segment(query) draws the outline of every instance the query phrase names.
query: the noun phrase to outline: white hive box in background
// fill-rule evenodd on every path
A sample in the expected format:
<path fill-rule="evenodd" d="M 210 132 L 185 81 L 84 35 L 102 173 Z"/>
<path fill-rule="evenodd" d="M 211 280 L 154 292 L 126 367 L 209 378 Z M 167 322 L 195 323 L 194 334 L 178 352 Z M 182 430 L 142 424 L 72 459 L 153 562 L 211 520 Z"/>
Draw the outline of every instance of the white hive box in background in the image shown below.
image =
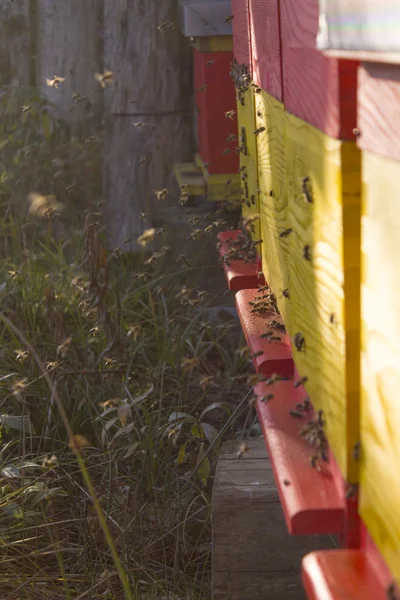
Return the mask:
<path fill-rule="evenodd" d="M 180 4 L 181 22 L 181 27 L 185 36 L 190 37 L 199 37 L 223 35 L 232 35 L 232 24 L 223 22 L 231 15 L 231 5 L 230 0 L 181 0 Z"/>

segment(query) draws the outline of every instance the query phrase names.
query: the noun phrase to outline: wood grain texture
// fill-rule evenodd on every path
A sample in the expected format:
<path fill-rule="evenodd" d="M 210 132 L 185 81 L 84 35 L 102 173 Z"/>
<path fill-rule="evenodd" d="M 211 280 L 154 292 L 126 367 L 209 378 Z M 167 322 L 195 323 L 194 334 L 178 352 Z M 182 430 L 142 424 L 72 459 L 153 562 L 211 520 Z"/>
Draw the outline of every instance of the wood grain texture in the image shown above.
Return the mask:
<path fill-rule="evenodd" d="M 400 314 L 398 308 L 398 298 L 400 287 L 400 274 L 396 260 L 400 251 L 399 224 L 398 185 L 400 174 L 400 163 L 369 152 L 363 152 L 363 205 L 362 228 L 362 258 L 363 262 L 362 285 L 362 388 L 361 435 L 361 490 L 360 495 L 361 515 L 373 539 L 395 578 L 400 584 L 400 480 L 398 476 L 398 466 L 400 462 L 400 437 L 397 430 L 400 419 L 400 405 L 398 399 L 398 392 L 400 384 L 399 360 L 400 352 Z"/>
<path fill-rule="evenodd" d="M 213 600 L 247 599 L 268 600 L 298 600 L 303 597 L 299 577 L 299 568 L 301 559 L 304 554 L 318 548 L 332 547 L 332 540 L 327 536 L 291 537 L 287 533 L 271 466 L 262 439 L 247 440 L 248 451 L 241 459 L 237 458 L 239 442 L 229 442 L 223 447 L 219 456 L 212 497 L 213 553 L 212 576 Z"/>
<path fill-rule="evenodd" d="M 249 0 L 249 15 L 250 25 L 252 74 L 254 82 L 258 84 L 263 90 L 275 98 L 281 101 L 283 100 L 282 80 L 280 26 L 279 19 L 279 4 L 278 0 Z"/>
<path fill-rule="evenodd" d="M 29 0 L 15 0 L 12 2 L 0 2 L 0 72 L 2 83 L 10 82 L 15 85 L 26 86 L 31 84 L 31 68 L 32 64 L 31 47 L 33 29 L 31 25 L 30 18 Z"/>
<path fill-rule="evenodd" d="M 195 92 L 197 115 L 198 150 L 203 163 L 207 163 L 207 170 L 209 174 L 222 174 L 237 173 L 239 165 L 239 159 L 235 149 L 237 145 L 237 120 L 235 115 L 233 119 L 226 119 L 225 112 L 236 109 L 236 99 L 234 83 L 229 74 L 233 56 L 233 52 L 200 52 L 194 48 L 193 52 L 194 66 Z M 233 136 L 232 140 L 228 141 L 229 136 Z M 228 154 L 223 152 L 229 150 Z"/>
<path fill-rule="evenodd" d="M 322 55 L 316 48 L 316 39 L 318 31 L 318 0 L 306 0 L 300 3 L 296 0 L 281 0 L 281 24 L 283 80 L 283 95 L 285 107 L 288 111 L 316 127 L 334 138 L 348 140 L 354 139 L 353 129 L 356 125 L 357 62 L 353 61 L 342 61 Z"/>
<path fill-rule="evenodd" d="M 289 237 L 280 238 L 279 234 L 288 228 L 286 168 L 285 125 L 284 106 L 264 92 L 256 95 L 256 128 L 266 127 L 263 131 L 256 136 L 258 173 L 259 179 L 261 226 L 261 236 L 263 240 L 263 269 L 266 280 L 276 296 L 279 310 L 283 317 L 288 333 L 292 333 L 290 314 L 290 300 L 282 295 L 282 291 L 288 288 L 290 293 L 288 263 Z"/>
<path fill-rule="evenodd" d="M 94 118 L 98 121 L 103 115 L 103 90 L 95 79 L 95 73 L 102 70 L 102 36 L 103 2 L 96 0 L 68 0 L 61 2 L 54 2 L 50 0 L 37 0 L 37 86 L 42 94 L 55 104 L 62 117 L 73 123 L 81 124 Z M 65 81 L 57 88 L 46 85 L 46 78 L 53 79 L 54 75 L 65 77 Z M 78 104 L 72 98 L 74 94 L 80 94 L 86 98 Z"/>
<path fill-rule="evenodd" d="M 238 145 L 242 145 L 243 129 L 244 128 L 247 153 L 240 152 L 240 157 L 242 200 L 242 213 L 244 217 L 260 213 L 260 200 L 258 188 L 257 146 L 254 132 L 256 128 L 255 107 L 255 102 L 253 88 L 250 87 L 244 94 L 244 107 L 238 99 L 237 102 L 238 137 L 239 141 Z M 261 239 L 261 234 L 260 221 L 255 221 L 253 239 Z"/>
<path fill-rule="evenodd" d="M 348 440 L 356 441 L 358 433 L 358 379 L 346 372 L 346 333 L 354 338 L 350 346 L 356 354 L 352 361 L 357 361 L 357 333 L 359 326 L 359 313 L 356 299 L 352 295 L 359 285 L 359 270 L 351 255 L 352 246 L 357 250 L 357 227 L 359 232 L 360 177 L 358 152 L 354 143 L 344 143 L 331 138 L 289 114 L 286 121 L 287 174 L 289 223 L 294 232 L 289 236 L 289 256 L 291 323 L 292 332 L 303 334 L 305 343 L 302 351 L 293 350 L 295 363 L 301 376 L 308 376 L 306 388 L 316 409 L 324 411 L 330 446 L 344 478 L 352 482 L 357 476 Z M 308 177 L 312 203 L 307 202 L 303 189 L 303 177 Z M 349 260 L 348 276 L 354 277 L 354 286 L 346 286 L 345 272 Z M 353 309 L 345 312 L 345 294 Z M 344 244 L 344 230 L 349 238 L 348 246 Z M 306 247 L 310 261 L 304 256 Z"/>
<path fill-rule="evenodd" d="M 191 69 L 191 55 L 189 41 L 179 31 L 178 9 L 176 0 L 166 0 L 162 2 L 158 0 L 104 0 L 104 67 L 114 72 L 114 83 L 106 88 L 105 99 L 108 112 L 116 114 L 157 114 L 171 112 L 190 112 Z M 175 23 L 176 27 L 161 31 L 156 28 L 166 21 Z M 82 0 L 74 0 L 79 4 Z"/>
<path fill-rule="evenodd" d="M 360 130 L 360 135 L 357 141 L 360 148 L 381 154 L 400 161 L 400 113 L 398 109 L 400 98 L 400 66 L 390 65 L 364 64 L 359 67 L 358 102 L 358 126 Z"/>
<path fill-rule="evenodd" d="M 231 0 L 231 5 L 233 17 L 232 25 L 233 29 L 233 38 L 234 56 L 239 64 L 246 64 L 250 69 L 251 65 L 251 42 L 250 35 L 249 12 L 249 0 Z"/>
<path fill-rule="evenodd" d="M 150 226 L 156 200 L 154 190 L 166 188 L 173 189 L 174 183 L 173 163 L 183 162 L 190 152 L 191 144 L 190 116 L 167 115 L 163 117 L 148 117 L 140 119 L 146 124 L 140 128 L 132 126 L 135 119 L 130 116 L 111 117 L 108 121 L 105 133 L 104 188 L 107 201 L 103 208 L 103 218 L 106 225 L 109 248 L 122 247 L 128 251 L 137 249 L 136 240 L 146 227 Z M 142 210 L 148 214 L 148 221 L 139 219 Z M 140 160 L 146 156 L 150 158 L 141 165 Z M 166 139 L 169 143 L 168 152 L 165 151 Z M 131 242 L 124 244 L 126 237 Z"/>

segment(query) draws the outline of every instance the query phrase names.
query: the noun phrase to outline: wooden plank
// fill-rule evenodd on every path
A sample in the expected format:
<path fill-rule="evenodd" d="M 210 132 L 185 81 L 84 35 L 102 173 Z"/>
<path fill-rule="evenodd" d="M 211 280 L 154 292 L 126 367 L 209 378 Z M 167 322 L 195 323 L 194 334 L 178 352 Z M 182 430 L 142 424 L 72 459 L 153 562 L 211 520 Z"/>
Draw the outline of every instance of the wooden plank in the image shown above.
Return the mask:
<path fill-rule="evenodd" d="M 343 491 L 336 485 L 331 464 L 319 461 L 314 469 L 309 462 L 316 450 L 300 435 L 300 431 L 313 416 L 312 410 L 306 411 L 303 416 L 296 410 L 296 406 L 304 401 L 304 394 L 294 388 L 293 381 L 282 381 L 269 385 L 261 383 L 256 386 L 255 393 L 258 397 L 257 410 L 271 461 L 287 527 L 290 533 L 296 535 L 323 533 L 340 534 L 344 530 L 345 504 Z M 299 418 L 293 418 L 291 411 L 299 414 Z M 263 400 L 271 394 L 274 396 L 268 401 Z"/>
<path fill-rule="evenodd" d="M 251 44 L 250 37 L 249 14 L 249 0 L 231 0 L 231 5 L 233 17 L 232 25 L 233 29 L 233 41 L 234 57 L 239 64 L 246 64 L 250 69 L 251 65 Z"/>
<path fill-rule="evenodd" d="M 287 115 L 285 132 L 287 153 L 286 172 L 287 176 L 289 225 L 292 231 L 289 236 L 289 252 L 291 327 L 292 334 L 304 342 L 300 350 L 294 349 L 294 360 L 301 376 L 308 377 L 306 388 L 317 410 L 323 410 L 330 444 L 343 476 L 352 483 L 357 481 L 357 464 L 352 457 L 352 447 L 358 435 L 359 390 L 358 375 L 350 371 L 357 363 L 359 328 L 359 294 L 360 168 L 359 153 L 354 143 L 335 140 L 293 116 Z M 346 348 L 349 353 L 350 362 L 346 361 Z M 345 295 L 350 307 L 345 309 Z"/>
<path fill-rule="evenodd" d="M 32 47 L 34 29 L 31 22 L 30 8 L 30 4 L 29 0 L 15 0 L 12 2 L 4 2 L 0 3 L 0 71 L 3 84 L 9 83 L 20 86 L 28 86 L 35 82 L 35 75 L 33 66 Z"/>
<path fill-rule="evenodd" d="M 400 117 L 398 106 L 400 99 L 400 66 L 371 64 L 362 64 L 359 69 L 358 110 L 358 125 L 360 132 L 358 139 L 358 144 L 361 149 L 378 153 L 393 159 L 400 160 L 400 138 L 398 134 L 400 130 Z"/>
<path fill-rule="evenodd" d="M 240 159 L 240 171 L 242 195 L 242 213 L 245 218 L 251 215 L 260 213 L 260 201 L 258 185 L 257 146 L 254 132 L 256 127 L 255 110 L 255 102 L 253 89 L 251 86 L 244 94 L 244 104 L 237 98 L 238 137 L 239 139 L 238 145 L 243 148 L 239 155 Z M 260 221 L 253 222 L 254 229 L 253 239 L 260 239 L 261 235 Z"/>
<path fill-rule="evenodd" d="M 223 445 L 218 460 L 212 495 L 212 516 L 213 538 L 212 575 L 213 600 L 247 599 L 266 600 L 297 600 L 303 598 L 299 576 L 299 567 L 302 556 L 313 549 L 331 547 L 335 544 L 328 536 L 291 537 L 287 533 L 270 462 L 262 439 L 246 439 L 247 451 L 239 460 L 237 454 L 240 441 L 230 441 Z"/>
<path fill-rule="evenodd" d="M 371 51 L 379 53 L 394 52 L 400 52 L 400 8 L 397 0 L 346 0 L 320 0 L 320 26 L 318 38 L 318 48 L 323 49 L 336 49 L 350 51 Z"/>
<path fill-rule="evenodd" d="M 356 550 L 339 549 L 341 550 L 326 550 L 310 553 L 302 560 L 302 575 L 303 583 L 307 593 L 308 600 L 387 600 L 391 597 L 386 594 L 386 590 L 381 586 L 372 565 L 363 551 Z"/>
<path fill-rule="evenodd" d="M 287 334 L 277 332 L 266 322 L 269 320 L 277 320 L 280 318 L 271 310 L 270 312 L 252 313 L 250 303 L 260 296 L 257 289 L 239 291 L 236 295 L 236 305 L 243 332 L 248 346 L 254 356 L 253 361 L 256 371 L 268 377 L 274 374 L 278 374 L 287 377 L 293 376 L 294 368 L 291 349 L 290 339 Z M 269 331 L 273 331 L 273 334 L 281 338 L 280 341 L 270 342 L 260 337 Z"/>
<path fill-rule="evenodd" d="M 249 0 L 249 12 L 251 35 L 251 43 L 252 49 L 251 53 L 252 67 L 251 71 L 254 82 L 258 85 L 266 92 L 275 98 L 281 101 L 283 100 L 282 78 L 280 26 L 279 19 L 279 11 L 280 9 L 278 0 Z"/>
<path fill-rule="evenodd" d="M 264 280 L 258 276 L 258 265 L 254 262 L 246 262 L 243 260 L 230 260 L 229 263 L 223 261 L 222 263 L 226 279 L 228 284 L 228 288 L 233 291 L 238 291 L 244 289 L 253 289 L 260 285 L 264 285 Z M 219 254 L 222 259 L 238 238 L 240 230 L 234 231 L 226 231 L 218 233 L 217 238 L 222 244 L 219 249 Z"/>
<path fill-rule="evenodd" d="M 334 138 L 350 140 L 354 138 L 353 130 L 356 126 L 357 61 L 341 61 L 325 56 L 316 49 L 316 41 L 319 17 L 318 0 L 306 0 L 302 2 L 295 0 L 281 0 L 282 65 L 283 69 L 283 96 L 286 109 L 290 112 Z"/>
<path fill-rule="evenodd" d="M 400 380 L 399 364 L 400 356 L 400 314 L 398 308 L 398 299 L 400 288 L 400 274 L 396 261 L 400 249 L 399 224 L 398 184 L 400 176 L 400 162 L 368 152 L 363 152 L 363 193 L 362 248 L 363 271 L 362 276 L 362 392 L 360 505 L 361 515 L 373 539 L 395 578 L 400 584 L 400 480 L 398 476 L 398 466 L 400 462 L 400 440 L 397 426 L 400 422 L 400 405 L 398 399 Z"/>
<path fill-rule="evenodd" d="M 261 131 L 256 135 L 257 147 L 257 157 L 260 197 L 261 230 L 263 259 L 263 269 L 266 280 L 277 298 L 278 307 L 289 333 L 292 333 L 290 314 L 290 299 L 282 294 L 283 290 L 290 290 L 289 282 L 288 257 L 289 242 L 287 237 L 280 237 L 280 234 L 289 228 L 287 209 L 288 192 L 286 174 L 285 121 L 284 106 L 265 92 L 256 95 L 256 130 Z"/>
<path fill-rule="evenodd" d="M 195 49 L 193 51 L 196 107 L 197 111 L 197 123 L 199 154 L 202 160 L 207 166 L 208 174 L 222 174 L 237 173 L 239 165 L 239 159 L 235 149 L 237 145 L 237 118 L 235 113 L 232 119 L 224 117 L 227 111 L 236 111 L 236 96 L 234 84 L 230 76 L 230 67 L 233 57 L 233 52 L 201 52 Z"/>

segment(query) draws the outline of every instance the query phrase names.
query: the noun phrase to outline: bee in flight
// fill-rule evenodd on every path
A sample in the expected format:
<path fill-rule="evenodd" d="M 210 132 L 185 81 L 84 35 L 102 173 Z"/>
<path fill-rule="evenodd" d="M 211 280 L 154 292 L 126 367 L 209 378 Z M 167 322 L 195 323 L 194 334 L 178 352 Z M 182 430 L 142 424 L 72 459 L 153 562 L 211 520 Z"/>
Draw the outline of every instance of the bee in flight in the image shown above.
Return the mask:
<path fill-rule="evenodd" d="M 95 73 L 95 78 L 103 89 L 106 87 L 107 83 L 111 83 L 113 78 L 113 74 L 110 70 L 106 70 L 102 73 Z"/>
<path fill-rule="evenodd" d="M 46 83 L 49 87 L 53 87 L 58 88 L 60 83 L 64 82 L 65 80 L 65 78 L 63 77 L 59 77 L 54 75 L 53 78 L 53 79 L 46 78 Z"/>

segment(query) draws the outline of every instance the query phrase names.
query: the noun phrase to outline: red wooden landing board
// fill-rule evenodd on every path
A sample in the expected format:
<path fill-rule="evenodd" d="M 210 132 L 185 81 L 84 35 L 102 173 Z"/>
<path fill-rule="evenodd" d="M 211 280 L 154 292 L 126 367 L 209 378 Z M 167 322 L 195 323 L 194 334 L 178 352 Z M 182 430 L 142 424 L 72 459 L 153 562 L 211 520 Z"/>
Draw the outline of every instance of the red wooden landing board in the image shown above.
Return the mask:
<path fill-rule="evenodd" d="M 380 583 L 367 554 L 361 550 L 326 550 L 309 553 L 302 561 L 302 580 L 309 600 L 389 600 L 385 589 Z"/>
<path fill-rule="evenodd" d="M 318 31 L 319 11 L 318 0 L 280 0 L 283 82 L 283 101 L 288 111 L 336 139 L 350 140 L 355 138 L 353 131 L 356 125 L 357 79 L 357 62 L 340 60 L 322 55 L 316 48 L 316 38 Z"/>
<path fill-rule="evenodd" d="M 236 295 L 236 305 L 243 332 L 248 346 L 253 354 L 261 352 L 259 356 L 254 356 L 253 361 L 256 371 L 266 376 L 270 376 L 275 373 L 287 377 L 293 376 L 294 370 L 294 364 L 292 359 L 291 342 L 290 337 L 286 334 L 280 335 L 282 341 L 271 343 L 259 337 L 271 329 L 265 322 L 270 319 L 277 319 L 277 315 L 273 312 L 251 313 L 251 308 L 249 302 L 254 300 L 258 294 L 258 289 L 247 289 L 239 291 Z"/>
<path fill-rule="evenodd" d="M 251 47 L 249 21 L 249 7 L 248 9 L 249 0 L 231 0 L 231 5 L 233 17 L 232 25 L 233 31 L 233 36 L 234 56 L 239 64 L 246 64 L 250 69 L 251 63 Z"/>
<path fill-rule="evenodd" d="M 249 14 L 251 38 L 251 47 L 252 73 L 254 82 L 262 88 L 266 92 L 280 101 L 283 99 L 282 82 L 281 48 L 279 14 L 279 0 L 249 0 Z"/>
<path fill-rule="evenodd" d="M 206 163 L 209 174 L 224 174 L 237 173 L 239 166 L 239 156 L 235 149 L 238 145 L 237 137 L 238 127 L 236 115 L 236 94 L 233 81 L 229 74 L 234 53 L 228 51 L 208 52 L 202 52 L 193 48 L 194 64 L 195 92 L 196 100 L 199 153 L 203 163 Z M 235 115 L 233 119 L 225 118 L 225 112 L 235 110 Z M 232 141 L 227 141 L 228 136 L 233 136 Z M 224 154 L 224 149 L 229 149 L 229 153 Z"/>
<path fill-rule="evenodd" d="M 273 469 L 287 526 L 290 533 L 295 535 L 308 534 L 342 534 L 345 515 L 344 493 L 337 487 L 331 463 L 321 463 L 321 472 L 311 466 L 310 458 L 314 453 L 313 449 L 300 435 L 300 430 L 307 421 L 306 417 L 298 419 L 290 415 L 290 410 L 296 410 L 296 404 L 304 401 L 304 394 L 294 387 L 293 381 L 281 381 L 269 386 L 262 382 L 256 386 L 255 393 L 258 398 L 257 410 Z M 273 394 L 273 398 L 267 402 L 261 400 L 269 394 Z"/>
<path fill-rule="evenodd" d="M 265 284 L 264 278 L 258 275 L 261 269 L 260 259 L 252 263 L 250 262 L 246 263 L 242 260 L 234 260 L 230 261 L 229 265 L 223 262 L 223 267 L 229 290 L 236 291 L 252 288 Z M 236 241 L 240 233 L 239 229 L 234 231 L 227 231 L 221 232 L 216 236 L 220 242 L 223 242 L 219 249 L 219 253 L 221 258 L 227 253 L 230 245 Z"/>

